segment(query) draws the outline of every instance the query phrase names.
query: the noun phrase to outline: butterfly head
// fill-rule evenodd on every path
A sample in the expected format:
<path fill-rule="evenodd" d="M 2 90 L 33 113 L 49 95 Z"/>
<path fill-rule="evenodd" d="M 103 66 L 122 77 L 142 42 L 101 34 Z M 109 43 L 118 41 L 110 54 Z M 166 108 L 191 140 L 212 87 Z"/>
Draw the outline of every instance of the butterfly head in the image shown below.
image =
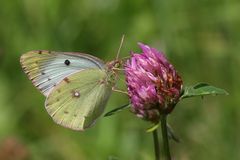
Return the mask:
<path fill-rule="evenodd" d="M 122 60 L 116 59 L 118 60 L 114 60 L 106 63 L 106 68 L 108 77 L 107 79 L 108 83 L 112 84 L 113 86 L 118 78 L 118 71 L 122 69 L 119 68 L 121 68 L 123 63 L 122 64 Z"/>
<path fill-rule="evenodd" d="M 122 60 L 118 59 L 111 61 L 106 63 L 107 69 L 108 71 L 112 71 L 117 70 L 120 68 L 121 68 L 122 64 Z"/>

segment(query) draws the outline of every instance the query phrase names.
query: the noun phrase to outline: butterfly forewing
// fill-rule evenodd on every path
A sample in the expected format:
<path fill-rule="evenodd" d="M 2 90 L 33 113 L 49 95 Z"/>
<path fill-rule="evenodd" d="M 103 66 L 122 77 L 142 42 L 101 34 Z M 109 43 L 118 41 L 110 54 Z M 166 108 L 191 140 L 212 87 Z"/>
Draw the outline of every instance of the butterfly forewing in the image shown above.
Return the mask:
<path fill-rule="evenodd" d="M 47 98 L 45 104 L 45 106 L 49 114 L 53 119 L 57 123 L 65 127 L 70 128 L 76 130 L 83 130 L 89 127 L 94 124 L 95 120 L 101 115 L 104 109 L 111 92 L 111 87 L 107 81 L 107 74 L 105 70 L 99 69 L 85 69 L 69 76 L 65 78 L 55 87 L 53 89 Z"/>
<path fill-rule="evenodd" d="M 69 52 L 39 51 L 31 51 L 22 55 L 20 60 L 21 62 L 22 67 L 29 78 L 38 89 L 46 96 L 50 93 L 51 89 L 55 86 L 62 80 L 66 77 L 81 70 L 89 68 L 94 68 L 103 69 L 105 65 L 103 61 L 93 56 L 88 55 L 86 54 Z"/>

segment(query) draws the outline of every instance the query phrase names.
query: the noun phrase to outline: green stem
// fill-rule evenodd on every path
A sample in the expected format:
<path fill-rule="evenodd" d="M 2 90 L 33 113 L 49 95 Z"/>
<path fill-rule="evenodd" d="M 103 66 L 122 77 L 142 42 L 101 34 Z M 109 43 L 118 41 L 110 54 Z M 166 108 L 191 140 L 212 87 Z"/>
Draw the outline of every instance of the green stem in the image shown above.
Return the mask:
<path fill-rule="evenodd" d="M 160 160 L 160 150 L 158 136 L 158 132 L 156 128 L 152 133 L 153 133 L 154 148 L 155 150 L 155 160 Z"/>
<path fill-rule="evenodd" d="M 163 114 L 160 119 L 161 119 L 161 127 L 162 131 L 163 145 L 164 157 L 165 155 L 166 160 L 171 160 L 171 157 L 169 147 L 168 135 L 167 130 L 167 122 L 166 124 L 167 119 L 167 115 Z"/>

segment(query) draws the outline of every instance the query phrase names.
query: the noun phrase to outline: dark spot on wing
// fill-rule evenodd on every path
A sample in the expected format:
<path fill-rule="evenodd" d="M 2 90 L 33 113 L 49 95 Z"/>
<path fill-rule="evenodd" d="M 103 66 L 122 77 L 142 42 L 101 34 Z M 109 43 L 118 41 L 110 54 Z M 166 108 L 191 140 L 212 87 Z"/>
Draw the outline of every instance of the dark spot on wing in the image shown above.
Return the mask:
<path fill-rule="evenodd" d="M 70 113 L 68 111 L 64 111 L 65 115 L 66 114 Z"/>
<path fill-rule="evenodd" d="M 40 73 L 43 75 L 45 75 L 45 73 L 43 72 Z"/>
<path fill-rule="evenodd" d="M 48 107 L 53 104 L 49 102 L 49 103 L 46 104 L 46 107 Z"/>
<path fill-rule="evenodd" d="M 67 83 L 70 83 L 70 81 L 66 76 L 63 80 Z"/>
<path fill-rule="evenodd" d="M 104 84 L 105 82 L 105 80 L 101 79 L 100 81 L 99 79 L 99 84 Z"/>
<path fill-rule="evenodd" d="M 69 66 L 70 65 L 70 61 L 68 59 L 66 60 L 65 60 L 64 64 L 65 62 L 65 65 Z"/>
<path fill-rule="evenodd" d="M 49 81 L 52 79 L 48 78 L 48 82 Z"/>

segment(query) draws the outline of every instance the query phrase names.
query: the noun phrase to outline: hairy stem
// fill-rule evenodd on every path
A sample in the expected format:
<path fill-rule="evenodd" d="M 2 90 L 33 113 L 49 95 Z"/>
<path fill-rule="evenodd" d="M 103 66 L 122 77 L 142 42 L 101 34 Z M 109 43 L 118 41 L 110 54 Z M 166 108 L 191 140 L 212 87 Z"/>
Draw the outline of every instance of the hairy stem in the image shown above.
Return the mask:
<path fill-rule="evenodd" d="M 165 152 L 163 152 L 166 159 L 167 160 L 171 160 L 171 156 L 169 148 L 168 134 L 167 131 L 167 116 L 166 114 L 162 114 L 160 120 L 161 118 L 161 127 L 162 131 L 163 147 L 163 151 Z"/>
<path fill-rule="evenodd" d="M 158 132 L 156 128 L 152 133 L 153 135 L 154 146 L 155 154 L 155 160 L 160 160 L 160 150 L 158 136 Z"/>

